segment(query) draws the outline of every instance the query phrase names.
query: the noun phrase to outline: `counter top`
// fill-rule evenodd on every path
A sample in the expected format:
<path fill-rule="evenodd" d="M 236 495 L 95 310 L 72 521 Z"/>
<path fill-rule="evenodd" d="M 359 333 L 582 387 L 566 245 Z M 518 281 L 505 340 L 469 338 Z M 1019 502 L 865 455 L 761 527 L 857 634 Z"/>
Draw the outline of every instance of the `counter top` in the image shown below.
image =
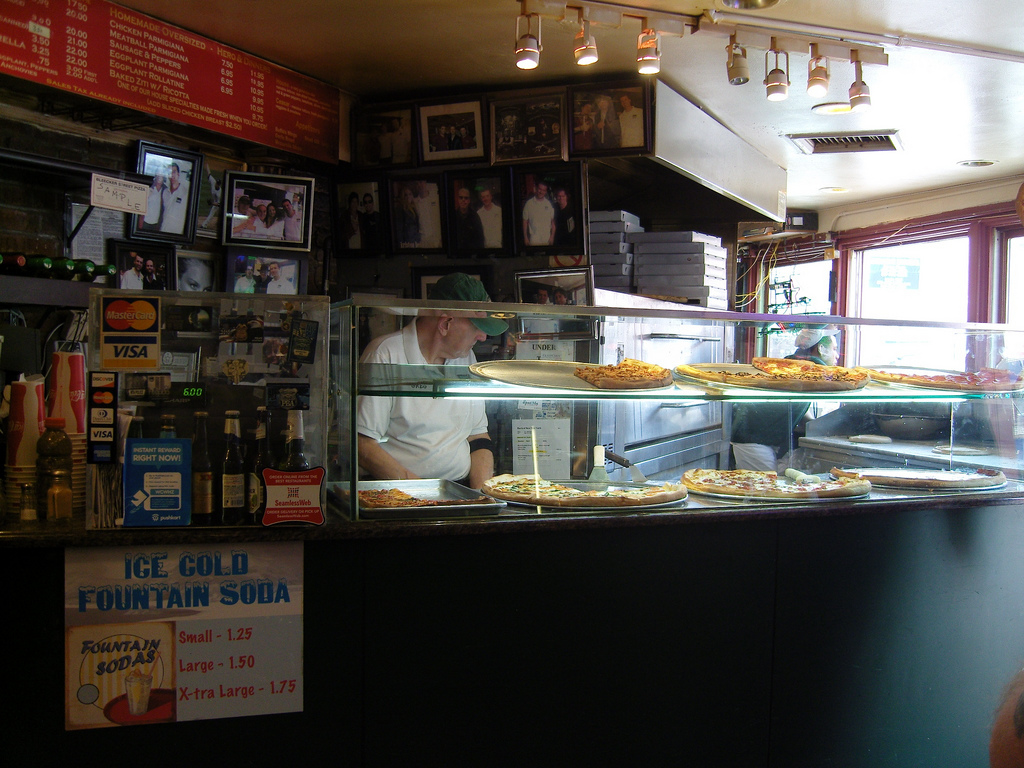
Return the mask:
<path fill-rule="evenodd" d="M 998 469 L 1009 477 L 1021 478 L 1021 463 L 1019 458 L 999 455 L 995 448 L 986 448 L 991 452 L 982 455 L 942 454 L 933 450 L 939 441 L 905 441 L 895 440 L 890 443 L 853 443 L 845 436 L 824 437 L 801 437 L 799 443 L 801 448 L 811 449 L 813 456 L 819 456 L 823 459 L 834 455 L 837 460 L 847 459 L 852 461 L 851 466 L 896 466 L 903 465 L 942 469 L 954 467 Z M 828 467 L 810 467 L 816 471 L 827 471 Z"/>

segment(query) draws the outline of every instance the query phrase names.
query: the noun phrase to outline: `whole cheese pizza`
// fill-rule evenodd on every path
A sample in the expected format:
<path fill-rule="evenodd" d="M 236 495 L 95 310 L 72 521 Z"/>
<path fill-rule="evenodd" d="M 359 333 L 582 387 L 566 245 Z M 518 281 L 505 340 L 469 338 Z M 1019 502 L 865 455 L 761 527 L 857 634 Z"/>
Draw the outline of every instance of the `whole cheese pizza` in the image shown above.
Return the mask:
<path fill-rule="evenodd" d="M 481 490 L 490 496 L 507 501 L 541 506 L 562 507 L 614 507 L 647 506 L 667 503 L 687 497 L 687 489 L 681 484 L 667 483 L 661 485 L 616 487 L 615 483 L 606 484 L 606 488 L 587 490 L 551 482 L 534 475 L 518 475 L 502 474 L 484 483 Z"/>
<path fill-rule="evenodd" d="M 1024 388 L 1024 378 L 1019 378 L 1010 372 L 1002 369 L 984 368 L 977 372 L 928 374 L 879 370 L 870 368 L 856 368 L 862 371 L 873 380 L 889 383 L 913 386 L 961 391 L 991 391 L 1002 392 Z"/>
<path fill-rule="evenodd" d="M 752 387 L 790 391 L 842 391 L 863 388 L 869 380 L 869 374 L 845 367 L 821 365 L 807 360 L 755 357 L 751 366 L 735 364 L 702 364 L 677 366 L 676 371 L 682 375 L 705 381 L 719 382 L 736 386 Z"/>
<path fill-rule="evenodd" d="M 832 469 L 831 474 L 839 478 L 860 479 L 877 485 L 901 488 L 936 489 L 957 489 L 995 487 L 1001 486 L 1006 483 L 1006 477 L 1000 470 L 980 469 L 968 471 L 914 468 L 905 467 L 889 468 L 881 468 Z"/>
<path fill-rule="evenodd" d="M 863 496 L 871 491 L 871 483 L 865 479 L 840 477 L 836 479 L 804 482 L 792 482 L 778 477 L 777 473 L 772 471 L 693 469 L 685 472 L 682 477 L 683 484 L 690 490 L 696 493 L 759 498 L 794 499 L 808 499 Z"/>
<path fill-rule="evenodd" d="M 462 504 L 490 503 L 492 501 L 487 497 L 482 495 L 473 499 L 448 499 L 438 500 L 417 498 L 399 489 L 393 488 L 357 491 L 360 504 L 362 508 L 395 508 L 410 507 L 443 506 Z"/>
<path fill-rule="evenodd" d="M 575 376 L 598 388 L 607 389 L 630 389 L 657 388 L 671 385 L 673 380 L 671 371 L 660 366 L 633 359 L 627 358 L 617 365 L 582 366 L 575 369 Z"/>

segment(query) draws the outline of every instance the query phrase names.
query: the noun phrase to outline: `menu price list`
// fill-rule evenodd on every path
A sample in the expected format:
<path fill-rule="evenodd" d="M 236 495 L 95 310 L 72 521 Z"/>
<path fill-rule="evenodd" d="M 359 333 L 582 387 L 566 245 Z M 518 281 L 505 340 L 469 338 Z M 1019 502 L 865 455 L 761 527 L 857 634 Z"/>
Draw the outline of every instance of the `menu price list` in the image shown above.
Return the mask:
<path fill-rule="evenodd" d="M 301 618 L 293 617 L 261 617 L 258 622 L 244 624 L 231 620 L 179 623 L 176 644 L 177 721 L 245 716 L 275 712 L 302 712 L 303 702 L 301 655 L 281 653 L 280 649 L 301 647 Z"/>
<path fill-rule="evenodd" d="M 134 109 L 329 162 L 338 160 L 339 91 L 335 88 L 169 24 L 102 0 L 0 0 L 0 72 L 124 107 Z"/>

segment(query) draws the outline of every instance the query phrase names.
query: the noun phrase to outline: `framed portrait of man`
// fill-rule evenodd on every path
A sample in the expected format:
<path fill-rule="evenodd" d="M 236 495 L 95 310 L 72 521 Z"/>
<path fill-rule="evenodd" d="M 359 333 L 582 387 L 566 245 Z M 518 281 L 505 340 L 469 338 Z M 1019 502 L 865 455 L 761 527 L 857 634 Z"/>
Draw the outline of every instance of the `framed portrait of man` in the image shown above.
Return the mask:
<path fill-rule="evenodd" d="M 308 257 L 298 255 L 289 251 L 254 251 L 244 248 L 228 248 L 227 255 L 224 290 L 229 293 L 277 295 L 294 295 L 303 294 L 307 291 L 308 271 Z"/>
<path fill-rule="evenodd" d="M 650 154 L 652 147 L 650 86 L 647 82 L 626 81 L 622 82 L 572 86 L 569 90 L 572 115 L 572 131 L 569 140 L 569 157 L 613 155 Z"/>
<path fill-rule="evenodd" d="M 169 244 L 164 245 L 137 241 L 111 240 L 109 244 L 109 259 L 117 268 L 117 276 L 112 282 L 112 287 L 124 289 L 154 291 L 171 290 L 175 289 L 174 254 L 174 246 Z"/>
<path fill-rule="evenodd" d="M 197 211 L 202 173 L 204 168 L 204 156 L 199 153 L 160 145 L 145 141 L 138 141 L 137 172 L 151 178 L 145 213 L 130 216 L 130 237 L 184 244 L 192 243 L 195 237 L 197 222 Z"/>
<path fill-rule="evenodd" d="M 381 189 L 382 185 L 377 179 L 372 180 L 353 180 L 340 183 L 337 187 L 341 229 L 338 249 L 342 254 L 357 255 L 379 255 L 385 253 L 387 240 L 386 219 L 382 208 Z"/>
<path fill-rule="evenodd" d="M 485 139 L 481 99 L 476 100 L 434 104 L 420 106 L 418 120 L 420 135 L 421 156 L 424 162 L 441 162 L 479 160 L 486 159 Z"/>
<path fill-rule="evenodd" d="M 407 167 L 415 162 L 416 129 L 414 123 L 415 112 L 411 105 L 374 105 L 353 109 L 353 167 L 361 169 Z"/>
<path fill-rule="evenodd" d="M 496 254 L 506 250 L 511 254 L 511 211 L 508 207 L 508 173 L 493 173 L 453 172 L 445 175 L 445 187 L 448 200 L 447 213 L 449 250 L 453 255 Z"/>
<path fill-rule="evenodd" d="M 445 198 L 442 175 L 438 173 L 399 177 L 393 176 L 389 180 L 389 211 L 392 249 L 396 251 L 411 251 L 425 253 L 443 253 L 445 248 L 444 225 Z"/>
<path fill-rule="evenodd" d="M 530 161 L 549 161 L 566 159 L 567 145 L 565 88 L 552 89 L 542 89 L 524 96 L 504 97 L 498 96 L 490 100 L 491 154 L 494 164 Z"/>
<path fill-rule="evenodd" d="M 222 244 L 302 251 L 310 251 L 311 243 L 314 179 L 230 171 L 225 174 L 225 212 L 223 217 Z"/>
<path fill-rule="evenodd" d="M 586 223 L 582 195 L 581 166 L 570 164 L 516 167 L 513 176 L 513 190 L 515 209 L 515 232 L 520 252 L 554 255 L 574 255 L 584 253 Z"/>

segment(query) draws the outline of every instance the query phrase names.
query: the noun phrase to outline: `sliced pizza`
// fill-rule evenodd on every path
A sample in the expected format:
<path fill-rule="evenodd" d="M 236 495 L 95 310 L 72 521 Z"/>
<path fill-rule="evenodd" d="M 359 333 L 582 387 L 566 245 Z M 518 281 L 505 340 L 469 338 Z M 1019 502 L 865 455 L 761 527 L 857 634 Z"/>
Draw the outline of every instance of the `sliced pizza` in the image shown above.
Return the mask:
<path fill-rule="evenodd" d="M 919 387 L 960 391 L 1001 392 L 1024 389 L 1024 379 L 1016 376 L 1007 370 L 990 368 L 984 368 L 977 372 L 958 372 L 933 374 L 876 369 L 872 368 L 856 368 L 869 376 L 873 380 L 888 383 Z"/>
<path fill-rule="evenodd" d="M 556 507 L 621 507 L 658 505 L 680 500 L 687 496 L 687 490 L 683 485 L 675 483 L 645 486 L 629 486 L 606 483 L 603 488 L 583 489 L 548 481 L 534 475 L 505 475 L 499 475 L 484 483 L 482 491 L 495 498 L 516 503 Z"/>
<path fill-rule="evenodd" d="M 357 491 L 361 508 L 372 509 L 458 505 L 465 504 L 490 503 L 490 499 L 484 495 L 470 499 L 424 499 L 413 496 L 399 489 L 393 488 L 386 489 L 374 489 Z"/>
<path fill-rule="evenodd" d="M 961 489 L 971 489 L 1003 486 L 1006 482 L 1006 477 L 1001 471 L 988 469 L 962 470 L 951 470 L 898 467 L 879 467 L 847 469 L 832 468 L 830 473 L 838 478 L 858 479 L 867 481 L 875 485 L 897 488 L 909 488 L 938 490 Z"/>
<path fill-rule="evenodd" d="M 840 478 L 832 480 L 793 482 L 779 478 L 776 472 L 749 470 L 719 470 L 702 468 L 685 471 L 681 480 L 689 490 L 700 494 L 734 496 L 749 498 L 797 499 L 809 499 L 862 496 L 870 492 L 872 483 L 862 479 Z"/>
<path fill-rule="evenodd" d="M 627 358 L 617 365 L 609 365 L 577 367 L 574 375 L 598 388 L 607 389 L 637 389 L 665 387 L 671 385 L 673 380 L 671 371 L 660 366 L 633 359 Z"/>

